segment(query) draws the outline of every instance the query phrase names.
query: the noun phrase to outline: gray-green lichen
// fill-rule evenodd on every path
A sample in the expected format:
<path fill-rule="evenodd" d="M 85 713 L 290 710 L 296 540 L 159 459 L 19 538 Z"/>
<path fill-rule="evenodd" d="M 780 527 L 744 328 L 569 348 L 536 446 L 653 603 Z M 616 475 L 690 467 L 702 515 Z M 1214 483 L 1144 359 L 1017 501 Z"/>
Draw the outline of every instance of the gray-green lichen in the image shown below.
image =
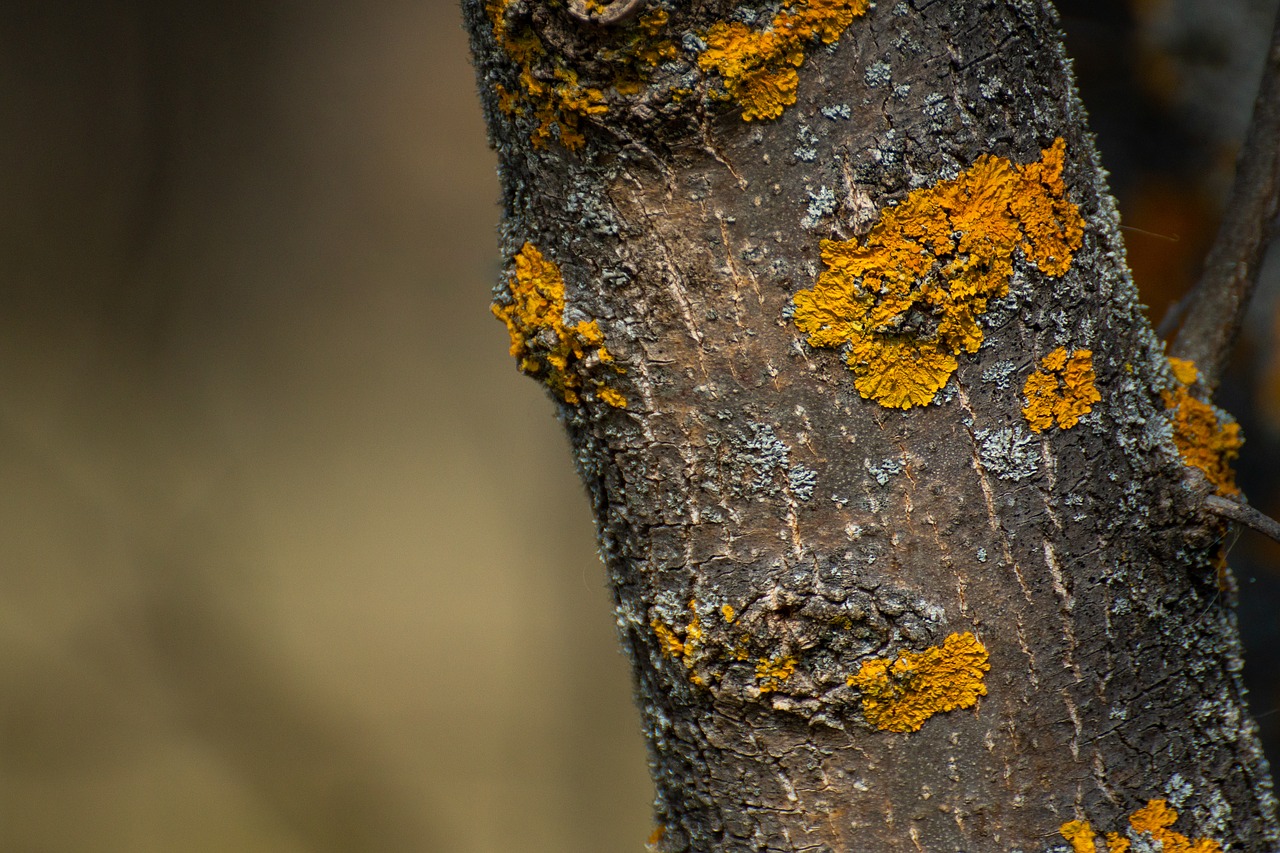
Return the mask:
<path fill-rule="evenodd" d="M 817 480 L 816 472 L 804 465 L 791 461 L 791 448 L 778 437 L 774 428 L 766 424 L 749 422 L 747 435 L 741 435 L 733 442 L 736 449 L 736 455 L 732 465 L 735 482 L 742 483 L 749 479 L 746 490 L 758 494 L 776 495 L 783 486 L 799 501 L 811 500 Z"/>
<path fill-rule="evenodd" d="M 1017 425 L 1011 427 L 977 430 L 974 434 L 979 443 L 979 455 L 985 469 L 1002 479 L 1021 480 L 1035 475 L 1039 469 L 1040 453 L 1037 439 Z"/>
<path fill-rule="evenodd" d="M 877 463 L 873 464 L 870 459 L 864 459 L 863 467 L 875 480 L 881 486 L 886 485 L 891 477 L 901 473 L 906 465 L 906 455 L 896 457 L 886 458 Z"/>

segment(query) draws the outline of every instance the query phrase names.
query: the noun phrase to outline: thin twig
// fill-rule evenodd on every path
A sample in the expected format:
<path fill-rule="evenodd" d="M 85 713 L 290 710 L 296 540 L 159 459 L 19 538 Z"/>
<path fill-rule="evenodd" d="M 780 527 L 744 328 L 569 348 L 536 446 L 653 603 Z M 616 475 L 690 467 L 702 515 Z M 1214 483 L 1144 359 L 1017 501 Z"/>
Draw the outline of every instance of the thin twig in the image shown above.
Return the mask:
<path fill-rule="evenodd" d="M 1228 519 L 1245 525 L 1263 534 L 1280 543 L 1280 522 L 1270 518 L 1246 503 L 1227 499 L 1216 495 L 1210 495 L 1205 498 L 1204 505 L 1209 511 Z"/>
<path fill-rule="evenodd" d="M 1169 306 L 1156 329 L 1156 334 L 1160 339 L 1165 340 L 1176 331 L 1181 323 L 1194 294 L 1194 289 Z"/>
<path fill-rule="evenodd" d="M 1210 392 L 1217 386 L 1256 285 L 1263 254 L 1275 231 L 1280 194 L 1280 10 L 1278 12 L 1251 121 L 1238 162 L 1235 179 L 1215 241 L 1206 258 L 1204 272 L 1194 288 L 1187 317 L 1170 348 L 1171 355 L 1195 361 L 1202 382 Z"/>

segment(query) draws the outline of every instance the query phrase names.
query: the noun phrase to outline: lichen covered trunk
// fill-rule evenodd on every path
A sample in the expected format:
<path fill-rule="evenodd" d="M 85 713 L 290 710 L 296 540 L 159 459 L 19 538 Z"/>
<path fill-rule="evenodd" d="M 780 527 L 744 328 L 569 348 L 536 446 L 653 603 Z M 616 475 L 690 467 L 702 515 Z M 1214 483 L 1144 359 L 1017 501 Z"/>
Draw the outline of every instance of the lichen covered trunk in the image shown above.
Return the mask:
<path fill-rule="evenodd" d="M 494 299 L 521 370 L 544 382 L 557 401 L 590 495 L 653 759 L 660 850 L 1000 851 L 1165 849 L 1262 851 L 1278 847 L 1270 782 L 1243 703 L 1230 574 L 1221 566 L 1224 528 L 1199 508 L 1206 493 L 1232 491 L 1229 463 L 1240 441 L 1234 424 L 1204 400 L 1192 365 L 1166 361 L 1126 274 L 1116 222 L 1049 10 L 1033 2 L 966 4 L 822 0 L 642 7 L 612 24 L 613 6 L 468 0 L 465 9 L 504 192 L 503 251 L 510 263 Z"/>

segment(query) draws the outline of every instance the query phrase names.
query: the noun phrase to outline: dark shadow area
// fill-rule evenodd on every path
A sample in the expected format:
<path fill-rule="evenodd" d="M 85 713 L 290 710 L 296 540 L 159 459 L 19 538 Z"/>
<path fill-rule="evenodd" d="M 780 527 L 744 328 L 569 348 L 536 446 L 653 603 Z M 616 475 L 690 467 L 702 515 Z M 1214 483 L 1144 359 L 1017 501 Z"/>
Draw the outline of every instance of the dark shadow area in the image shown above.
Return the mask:
<path fill-rule="evenodd" d="M 1275 7 L 1275 0 L 1233 0 L 1221 4 L 1180 0 L 1156 3 L 1068 0 L 1058 3 L 1082 94 L 1119 205 L 1130 268 L 1155 325 L 1195 282 L 1215 232 L 1257 86 Z M 1251 503 L 1275 517 L 1280 511 L 1280 386 L 1275 380 L 1277 307 L 1280 294 L 1280 253 L 1272 249 L 1236 356 L 1215 401 L 1241 421 L 1247 441 L 1237 466 L 1239 484 Z M 1228 556 L 1240 586 L 1239 622 L 1246 651 L 1245 681 L 1273 768 L 1280 764 L 1280 547 L 1248 530 L 1236 540 Z"/>

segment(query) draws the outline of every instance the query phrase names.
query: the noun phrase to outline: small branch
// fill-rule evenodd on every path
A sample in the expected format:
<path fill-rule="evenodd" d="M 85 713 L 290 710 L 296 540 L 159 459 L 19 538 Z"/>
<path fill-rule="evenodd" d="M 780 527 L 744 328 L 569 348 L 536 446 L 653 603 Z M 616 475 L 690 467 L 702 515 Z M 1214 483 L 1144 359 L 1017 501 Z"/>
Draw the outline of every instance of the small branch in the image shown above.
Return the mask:
<path fill-rule="evenodd" d="M 1270 518 L 1248 504 L 1231 500 L 1215 495 L 1211 495 L 1205 498 L 1204 505 L 1209 511 L 1224 518 L 1243 524 L 1267 536 L 1275 541 L 1280 542 L 1280 522 Z"/>
<path fill-rule="evenodd" d="M 1196 291 L 1194 287 L 1168 308 L 1156 329 L 1156 336 L 1162 340 L 1167 340 L 1179 327 Z"/>
<path fill-rule="evenodd" d="M 646 0 L 618 0 L 605 6 L 598 15 L 593 15 L 589 10 L 585 0 L 571 0 L 568 6 L 568 10 L 571 16 L 582 22 L 603 26 L 609 26 L 627 22 L 644 8 Z"/>
<path fill-rule="evenodd" d="M 1238 162 L 1235 179 L 1215 241 L 1207 256 L 1203 274 L 1193 289 L 1187 317 L 1170 348 L 1170 355 L 1195 361 L 1202 381 L 1210 393 L 1217 386 L 1254 291 L 1264 252 L 1274 233 L 1280 196 L 1280 16 L 1278 12 L 1253 114 Z"/>

